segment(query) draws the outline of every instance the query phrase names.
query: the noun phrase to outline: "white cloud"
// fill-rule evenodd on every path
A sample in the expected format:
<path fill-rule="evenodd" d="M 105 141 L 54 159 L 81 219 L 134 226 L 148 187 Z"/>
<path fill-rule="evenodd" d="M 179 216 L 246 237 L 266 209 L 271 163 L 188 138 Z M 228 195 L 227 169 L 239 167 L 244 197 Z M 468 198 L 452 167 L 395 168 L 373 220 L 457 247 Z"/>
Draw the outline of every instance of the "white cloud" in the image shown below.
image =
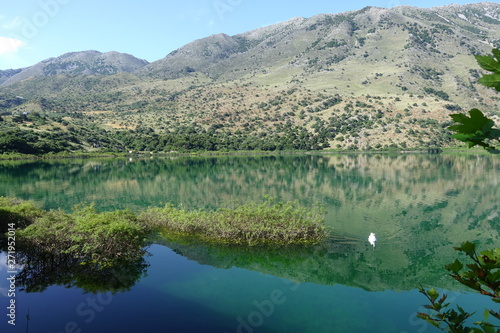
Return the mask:
<path fill-rule="evenodd" d="M 0 54 L 10 53 L 14 53 L 15 52 L 21 47 L 25 45 L 25 43 L 19 40 L 13 38 L 3 37 L 0 36 Z"/>

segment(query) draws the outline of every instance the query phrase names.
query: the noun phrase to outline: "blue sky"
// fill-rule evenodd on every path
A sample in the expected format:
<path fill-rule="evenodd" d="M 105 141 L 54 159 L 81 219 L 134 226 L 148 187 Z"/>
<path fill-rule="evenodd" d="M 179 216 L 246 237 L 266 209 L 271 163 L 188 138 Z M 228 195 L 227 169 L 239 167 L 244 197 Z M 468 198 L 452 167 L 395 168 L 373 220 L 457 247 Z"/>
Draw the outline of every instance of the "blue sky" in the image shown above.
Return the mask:
<path fill-rule="evenodd" d="M 89 50 L 125 52 L 150 62 L 161 59 L 170 52 L 194 40 L 218 33 L 233 35 L 300 16 L 307 17 L 323 13 L 336 13 L 360 9 L 366 6 L 373 6 L 389 8 L 401 5 L 428 7 L 447 5 L 452 3 L 463 4 L 482 1 L 438 0 L 427 1 L 407 0 L 307 0 L 270 1 L 266 0 L 145 0 L 139 1 L 109 0 L 0 0 L 0 69 L 20 68 L 32 65 L 42 60 L 69 52 Z"/>

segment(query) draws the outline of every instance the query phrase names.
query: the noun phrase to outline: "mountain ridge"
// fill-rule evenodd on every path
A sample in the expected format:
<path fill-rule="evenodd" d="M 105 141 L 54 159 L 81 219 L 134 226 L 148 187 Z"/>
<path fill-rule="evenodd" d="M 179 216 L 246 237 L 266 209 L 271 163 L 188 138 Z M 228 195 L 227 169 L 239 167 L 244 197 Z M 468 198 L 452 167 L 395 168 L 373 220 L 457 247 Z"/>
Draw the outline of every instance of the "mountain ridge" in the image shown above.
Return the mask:
<path fill-rule="evenodd" d="M 149 63 L 145 60 L 139 59 L 129 54 L 112 51 L 103 53 L 95 50 L 87 50 L 89 51 L 69 52 L 57 57 L 48 58 L 34 65 L 25 68 L 14 70 L 10 70 L 13 75 L 8 75 L 7 71 L 0 71 L 0 85 L 9 85 L 36 76 L 52 76 L 60 74 L 69 74 L 90 75 L 97 74 L 110 75 L 122 72 L 133 72 Z M 2 72 L 6 72 L 5 79 L 1 82 Z"/>
<path fill-rule="evenodd" d="M 110 67 L 98 70 L 85 69 L 77 68 L 85 75 L 100 74 L 114 74 L 121 71 L 155 76 L 154 73 L 162 72 L 162 78 L 176 78 L 180 75 L 192 72 L 193 63 L 201 68 L 206 67 L 207 63 L 211 66 L 215 65 L 221 60 L 227 59 L 235 55 L 246 52 L 253 46 L 260 44 L 263 40 L 279 36 L 284 36 L 282 30 L 293 28 L 308 22 L 310 30 L 315 30 L 317 25 L 324 24 L 324 21 L 333 20 L 340 17 L 348 20 L 365 13 L 378 14 L 379 18 L 394 13 L 398 13 L 404 16 L 411 16 L 412 12 L 435 13 L 446 11 L 450 9 L 466 12 L 475 9 L 491 10 L 483 16 L 497 21 L 496 25 L 500 23 L 500 12 L 499 5 L 491 2 L 483 2 L 466 5 L 453 4 L 425 9 L 411 6 L 397 6 L 391 9 L 373 6 L 368 6 L 363 9 L 332 14 L 318 14 L 308 18 L 300 17 L 295 17 L 288 20 L 231 36 L 223 33 L 214 34 L 191 42 L 171 52 L 163 58 L 150 63 L 125 53 L 119 53 L 114 51 L 103 53 L 93 50 L 67 53 L 60 56 L 46 59 L 34 65 L 20 69 L 12 69 L 0 71 L 0 84 L 7 85 L 32 76 L 40 76 L 40 67 L 46 67 L 42 64 L 58 62 L 71 56 L 78 58 L 83 54 L 94 58 L 98 56 L 103 57 L 106 63 L 108 55 L 115 54 L 132 59 L 136 62 L 136 66 L 131 66 L 127 68 L 116 68 Z M 461 26 L 438 14 L 444 22 L 455 25 L 460 28 Z M 205 61 L 198 59 L 181 59 L 187 57 L 197 57 L 203 57 Z M 54 75 L 57 71 L 46 70 L 46 75 Z M 63 71 L 62 68 L 58 68 L 60 72 L 68 73 Z M 499 43 L 500 37 L 498 37 L 497 43 Z M 273 41 L 267 41 L 268 45 Z M 70 68 L 69 72 L 74 72 Z M 20 71 L 13 75 L 15 71 Z"/>
<path fill-rule="evenodd" d="M 482 72 L 473 56 L 477 54 L 489 54 L 492 48 L 500 48 L 500 4 L 486 2 L 477 4 L 444 6 L 425 9 L 411 6 L 400 6 L 390 9 L 370 6 L 359 10 L 333 14 L 320 14 L 307 18 L 296 17 L 286 21 L 231 36 L 221 33 L 193 41 L 171 52 L 163 58 L 150 63 L 133 58 L 134 68 L 115 65 L 116 71 L 96 70 L 92 59 L 102 57 L 97 53 L 82 53 L 87 62 L 80 66 L 63 65 L 78 62 L 78 52 L 51 59 L 39 66 L 38 72 L 52 75 L 31 76 L 16 82 L 11 78 L 20 78 L 23 71 L 0 72 L 0 79 L 11 74 L 10 80 L 0 87 L 0 115 L 13 116 L 32 111 L 62 114 L 69 123 L 86 116 L 104 130 L 118 131 L 148 128 L 146 132 L 156 134 L 189 132 L 228 136 L 281 137 L 288 135 L 322 137 L 312 145 L 317 149 L 330 146 L 342 149 L 380 147 L 409 147 L 446 146 L 453 143 L 445 129 L 449 124 L 449 114 L 479 107 L 495 119 L 500 115 L 496 107 L 499 99 L 496 93 L 476 83 Z M 302 143 L 295 146 L 308 147 Z"/>

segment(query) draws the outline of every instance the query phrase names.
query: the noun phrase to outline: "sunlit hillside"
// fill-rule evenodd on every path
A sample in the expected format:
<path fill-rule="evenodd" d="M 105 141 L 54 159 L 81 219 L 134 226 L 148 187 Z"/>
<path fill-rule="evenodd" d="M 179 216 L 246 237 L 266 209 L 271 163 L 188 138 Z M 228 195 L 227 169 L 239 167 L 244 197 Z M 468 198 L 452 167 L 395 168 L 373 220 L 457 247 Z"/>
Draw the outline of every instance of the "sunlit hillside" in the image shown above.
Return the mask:
<path fill-rule="evenodd" d="M 463 5 L 453 5 L 426 9 L 404 6 L 388 9 L 372 7 L 340 14 L 323 14 L 308 18 L 299 18 L 233 36 L 219 34 L 195 41 L 150 64 L 130 55 L 89 51 L 67 54 L 21 70 L 1 71 L 0 106 L 1 125 L 4 132 L 20 129 L 25 140 L 52 141 L 49 132 L 60 131 L 67 141 L 58 150 L 92 149 L 165 151 L 186 149 L 217 150 L 258 149 L 267 150 L 294 149 L 362 149 L 447 147 L 454 144 L 445 128 L 451 123 L 448 115 L 478 107 L 491 117 L 498 117 L 498 95 L 476 83 L 482 72 L 475 59 L 476 54 L 489 54 L 494 47 L 500 47 L 500 4 L 486 3 Z M 183 141 L 204 141 L 193 146 L 178 142 Z M 162 139 L 165 134 L 174 134 L 175 138 Z M 192 135 L 179 139 L 180 134 Z"/>

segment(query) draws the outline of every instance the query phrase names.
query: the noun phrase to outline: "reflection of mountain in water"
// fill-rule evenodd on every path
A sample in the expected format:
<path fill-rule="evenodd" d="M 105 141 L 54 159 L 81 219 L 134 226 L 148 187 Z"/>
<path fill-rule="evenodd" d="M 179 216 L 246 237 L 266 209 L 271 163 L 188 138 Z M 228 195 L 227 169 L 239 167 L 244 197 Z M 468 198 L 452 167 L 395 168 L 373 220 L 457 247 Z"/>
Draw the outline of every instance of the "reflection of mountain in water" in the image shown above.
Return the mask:
<path fill-rule="evenodd" d="M 359 240 L 350 240 L 337 238 L 318 246 L 305 248 L 295 247 L 277 248 L 233 247 L 193 244 L 182 244 L 166 240 L 155 242 L 171 248 L 177 253 L 201 264 L 209 265 L 220 268 L 226 268 L 237 267 L 285 278 L 298 283 L 306 282 L 325 285 L 339 284 L 361 288 L 370 291 L 395 290 L 409 290 L 418 288 L 420 283 L 451 290 L 459 288 L 458 284 L 452 279 L 446 276 L 443 266 L 454 260 L 451 256 L 445 258 L 429 257 L 420 258 L 418 253 L 398 253 L 405 247 L 400 244 L 387 244 L 374 251 L 371 245 L 367 242 Z M 404 264 L 408 262 L 413 264 Z"/>
<path fill-rule="evenodd" d="M 214 208 L 225 202 L 259 200 L 264 194 L 274 196 L 281 200 L 297 200 L 307 205 L 317 202 L 324 203 L 328 211 L 327 222 L 339 238 L 357 240 L 352 242 L 332 242 L 312 250 L 294 252 L 284 255 L 282 250 L 261 252 L 253 248 L 248 250 L 210 249 L 200 246 L 169 245 L 190 258 L 219 267 L 239 266 L 293 279 L 324 284 L 339 283 L 358 286 L 371 290 L 415 288 L 421 282 L 443 280 L 443 288 L 450 282 L 442 266 L 453 261 L 456 255 L 452 248 L 465 240 L 476 241 L 484 247 L 499 247 L 500 209 L 498 199 L 500 195 L 500 161 L 497 156 L 468 154 L 460 155 L 430 155 L 422 154 L 392 155 L 384 154 L 324 155 L 233 157 L 211 157 L 156 159 L 138 160 L 131 163 L 126 160 L 72 160 L 28 163 L 10 162 L 0 163 L 0 194 L 38 200 L 47 208 L 62 207 L 66 209 L 81 201 L 93 201 L 102 209 L 130 208 L 137 210 L 170 202 L 190 208 Z M 366 240 L 370 232 L 375 232 L 378 239 L 375 252 Z"/>

